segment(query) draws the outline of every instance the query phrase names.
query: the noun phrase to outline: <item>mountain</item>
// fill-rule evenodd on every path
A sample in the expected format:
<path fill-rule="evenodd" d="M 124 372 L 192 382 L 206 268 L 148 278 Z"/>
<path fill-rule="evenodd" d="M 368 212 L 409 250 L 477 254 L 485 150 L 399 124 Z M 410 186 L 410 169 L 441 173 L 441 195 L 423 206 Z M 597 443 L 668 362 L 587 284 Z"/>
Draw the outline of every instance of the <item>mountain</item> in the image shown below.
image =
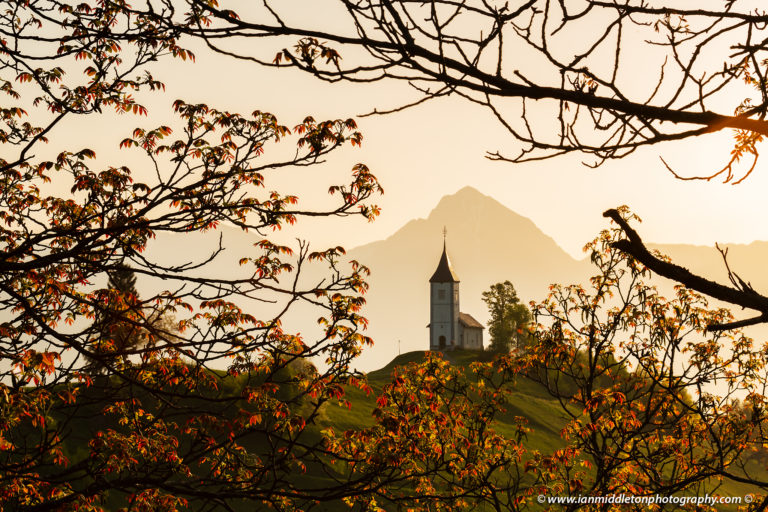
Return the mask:
<path fill-rule="evenodd" d="M 443 228 L 447 228 L 446 247 L 454 269 L 460 280 L 460 308 L 486 325 L 490 317 L 480 294 L 496 282 L 511 280 L 523 302 L 544 299 L 551 283 L 585 283 L 595 270 L 588 259 L 575 260 L 546 235 L 530 220 L 512 211 L 494 199 L 468 187 L 442 199 L 426 219 L 412 220 L 388 238 L 350 250 L 348 256 L 370 266 L 372 271 L 365 315 L 371 321 L 368 333 L 375 341 L 375 347 L 365 350 L 356 365 L 363 370 L 378 368 L 400 352 L 424 350 L 428 347 L 429 299 L 429 279 L 438 264 L 443 245 Z M 728 285 L 729 280 L 722 256 L 714 247 L 679 244 L 648 244 L 670 257 L 673 261 L 704 277 Z M 729 267 L 759 292 L 768 295 L 768 273 L 763 269 L 768 258 L 768 242 L 758 241 L 750 244 L 726 244 Z M 666 296 L 671 297 L 675 283 L 660 277 L 651 280 Z M 768 339 L 768 325 L 749 328 L 747 334 L 758 339 Z M 748 318 L 753 313 L 731 308 L 736 318 Z M 729 305 L 710 300 L 712 307 Z M 485 343 L 489 342 L 486 330 Z"/>
<path fill-rule="evenodd" d="M 468 313 L 485 325 L 490 317 L 480 294 L 496 282 L 511 280 L 523 302 L 544 299 L 551 283 L 583 283 L 595 271 L 588 259 L 576 260 L 562 249 L 530 220 L 514 212 L 489 196 L 469 187 L 441 199 L 426 219 L 412 220 L 386 239 L 349 250 L 347 256 L 368 266 L 372 271 L 364 315 L 371 321 L 366 334 L 375 339 L 375 346 L 365 349 L 354 365 L 364 371 L 378 369 L 400 353 L 427 349 L 429 316 L 428 281 L 437 266 L 443 247 L 443 228 L 447 229 L 446 245 L 453 267 L 459 278 L 461 311 Z M 242 267 L 236 262 L 244 255 L 254 254 L 253 243 L 262 237 L 255 233 L 245 233 L 234 227 L 222 226 L 218 231 L 201 234 L 194 233 L 162 236 L 152 242 L 147 250 L 157 259 L 168 264 L 197 260 L 217 250 L 221 235 L 224 251 L 212 262 L 191 274 L 225 276 L 231 278 L 248 277 L 249 266 Z M 671 257 L 673 261 L 707 278 L 728 284 L 728 277 L 720 254 L 712 247 L 678 244 L 650 245 Z M 764 270 L 764 262 L 768 260 L 768 242 L 754 242 L 747 245 L 728 245 L 728 260 L 731 268 L 763 294 L 768 294 L 768 274 Z M 317 323 L 318 309 L 300 303 L 293 305 L 282 321 L 288 331 L 301 333 L 312 340 L 320 332 Z M 273 304 L 255 301 L 241 305 L 263 318 L 280 310 L 285 302 L 279 300 Z M 327 276 L 327 269 L 319 265 L 302 270 L 302 285 L 311 286 Z M 148 282 L 140 276 L 137 288 L 145 295 L 169 286 L 168 282 Z M 661 277 L 653 280 L 665 295 L 671 296 L 674 283 Z M 768 326 L 748 330 L 753 337 L 768 339 Z M 736 318 L 744 318 L 752 314 L 733 309 Z"/>
<path fill-rule="evenodd" d="M 480 295 L 494 283 L 510 279 L 523 302 L 544 299 L 550 283 L 582 281 L 592 269 L 588 262 L 575 260 L 549 237 L 540 231 L 532 221 L 515 213 L 494 199 L 472 188 L 466 187 L 440 201 L 427 218 L 412 220 L 387 239 L 348 250 L 348 258 L 360 261 L 371 268 L 370 284 L 365 315 L 371 321 L 368 334 L 376 340 L 373 349 L 365 351 L 359 360 L 358 366 L 362 369 L 378 368 L 400 351 L 424 350 L 428 347 L 429 299 L 429 279 L 437 266 L 443 246 L 443 229 L 447 229 L 446 246 L 454 270 L 460 280 L 460 310 L 471 315 L 485 325 L 490 317 Z"/>
<path fill-rule="evenodd" d="M 678 244 L 648 244 L 651 248 L 656 249 L 672 258 L 672 261 L 708 279 L 717 281 L 723 284 L 729 284 L 727 269 L 722 256 L 715 247 Z M 745 281 L 750 283 L 757 292 L 768 295 L 768 274 L 765 270 L 765 263 L 768 259 L 768 242 L 762 241 L 756 241 L 749 244 L 719 244 L 722 248 L 727 249 L 727 259 L 729 267 Z"/>

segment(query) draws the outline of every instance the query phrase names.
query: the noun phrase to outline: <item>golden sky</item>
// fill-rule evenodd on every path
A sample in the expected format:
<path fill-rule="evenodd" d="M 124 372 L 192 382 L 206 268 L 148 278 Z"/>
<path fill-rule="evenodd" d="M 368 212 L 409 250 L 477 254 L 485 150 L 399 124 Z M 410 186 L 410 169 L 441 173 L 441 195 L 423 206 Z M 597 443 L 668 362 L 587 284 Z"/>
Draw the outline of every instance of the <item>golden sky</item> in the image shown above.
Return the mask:
<path fill-rule="evenodd" d="M 680 182 L 661 165 L 660 155 L 682 175 L 706 174 L 718 170 L 728 159 L 731 133 L 722 133 L 646 149 L 593 170 L 582 165 L 582 157 L 572 156 L 526 164 L 495 163 L 484 158 L 485 152 L 499 150 L 511 156 L 519 146 L 486 111 L 457 98 L 439 99 L 400 113 L 357 119 L 365 137 L 362 148 L 346 148 L 321 170 L 282 171 L 272 183 L 281 190 L 298 194 L 308 206 L 323 198 L 332 179 L 340 180 L 357 161 L 367 163 L 387 192 L 377 202 L 383 209 L 381 217 L 371 225 L 359 219 L 339 230 L 339 223 L 322 221 L 305 223 L 289 236 L 307 236 L 319 243 L 342 243 L 349 248 L 388 236 L 412 218 L 425 217 L 441 197 L 469 185 L 495 198 L 514 211 L 529 218 L 572 255 L 581 258 L 581 247 L 607 225 L 600 212 L 625 203 L 645 221 L 639 230 L 648 242 L 711 244 L 718 242 L 748 243 L 754 240 L 768 240 L 768 201 L 763 200 L 768 186 L 767 160 L 759 163 L 755 173 L 739 186 L 714 182 Z M 143 98 L 150 110 L 149 117 L 105 115 L 98 121 L 93 116 L 62 127 L 53 136 L 71 138 L 77 144 L 93 146 L 104 160 L 114 165 L 138 157 L 117 150 L 117 144 L 135 126 L 149 126 L 168 122 L 174 98 L 204 102 L 216 107 L 245 113 L 258 109 L 275 113 L 282 122 L 293 127 L 308 113 L 318 118 L 348 118 L 379 108 L 395 107 L 412 96 L 404 84 L 380 83 L 363 85 L 325 84 L 291 69 L 269 69 L 219 56 L 193 45 L 198 60 L 194 63 L 166 60 L 154 67 L 155 76 L 167 83 L 167 93 Z M 499 234 L 514 237 L 514 233 Z"/>

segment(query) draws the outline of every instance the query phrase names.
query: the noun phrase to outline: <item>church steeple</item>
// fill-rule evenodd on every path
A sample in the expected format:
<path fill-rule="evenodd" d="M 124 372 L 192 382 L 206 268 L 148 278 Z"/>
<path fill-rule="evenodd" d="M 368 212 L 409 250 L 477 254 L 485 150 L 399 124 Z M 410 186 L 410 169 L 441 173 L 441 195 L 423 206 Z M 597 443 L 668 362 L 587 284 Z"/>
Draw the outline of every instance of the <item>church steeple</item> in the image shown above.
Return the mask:
<path fill-rule="evenodd" d="M 456 274 L 452 268 L 447 252 L 446 245 L 446 238 L 447 232 L 444 226 L 443 235 L 444 233 L 444 243 L 442 255 L 436 270 L 428 282 L 433 283 L 456 283 L 460 282 Z"/>

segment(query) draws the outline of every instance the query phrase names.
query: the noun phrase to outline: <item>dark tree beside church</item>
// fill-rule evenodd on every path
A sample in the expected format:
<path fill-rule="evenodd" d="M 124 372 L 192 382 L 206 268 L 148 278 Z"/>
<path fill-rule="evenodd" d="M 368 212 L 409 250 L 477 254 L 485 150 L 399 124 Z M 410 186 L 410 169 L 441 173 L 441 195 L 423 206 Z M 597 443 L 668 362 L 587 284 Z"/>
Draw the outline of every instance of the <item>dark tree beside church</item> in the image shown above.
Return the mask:
<path fill-rule="evenodd" d="M 125 294 L 129 294 L 134 296 L 138 296 L 138 293 L 136 289 L 136 281 L 137 279 L 133 270 L 129 267 L 125 265 L 120 265 L 113 271 L 108 273 L 108 288 L 118 291 Z"/>
<path fill-rule="evenodd" d="M 531 321 L 531 314 L 527 307 L 520 302 L 513 284 L 508 280 L 501 283 L 497 283 L 491 286 L 489 290 L 482 294 L 483 300 L 488 307 L 491 315 L 491 320 L 489 324 L 489 333 L 491 338 L 489 349 L 494 352 L 508 352 L 515 348 L 522 348 L 525 343 L 524 327 Z"/>

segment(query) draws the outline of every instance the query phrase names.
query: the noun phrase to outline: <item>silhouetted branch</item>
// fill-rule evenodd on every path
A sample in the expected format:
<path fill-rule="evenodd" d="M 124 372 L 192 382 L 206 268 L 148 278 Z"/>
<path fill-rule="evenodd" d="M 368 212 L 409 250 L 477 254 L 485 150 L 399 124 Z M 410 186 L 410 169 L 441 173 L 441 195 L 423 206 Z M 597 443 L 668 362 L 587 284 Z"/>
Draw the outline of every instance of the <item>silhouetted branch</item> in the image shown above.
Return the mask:
<path fill-rule="evenodd" d="M 604 212 L 603 216 L 611 219 L 618 224 L 628 238 L 612 243 L 613 247 L 631 256 L 655 273 L 678 282 L 689 288 L 719 300 L 732 304 L 757 311 L 762 314 L 757 317 L 726 324 L 718 324 L 707 326 L 710 331 L 727 329 L 757 324 L 768 320 L 768 298 L 756 292 L 749 287 L 745 288 L 740 285 L 731 287 L 720 284 L 692 273 L 688 269 L 670 262 L 665 261 L 652 254 L 647 248 L 639 235 L 620 214 L 617 209 L 611 209 Z M 729 276 L 733 273 L 729 270 Z"/>
<path fill-rule="evenodd" d="M 372 82 L 398 80 L 412 85 L 419 95 L 389 106 L 372 108 L 371 114 L 396 112 L 446 94 L 454 94 L 490 109 L 512 137 L 523 144 L 515 156 L 505 156 L 503 151 L 489 151 L 491 159 L 514 162 L 535 161 L 575 151 L 595 158 L 591 166 L 626 156 L 639 147 L 730 129 L 736 132 L 731 154 L 713 172 L 691 177 L 675 173 L 679 179 L 711 179 L 718 177 L 737 184 L 755 169 L 757 146 L 768 132 L 767 64 L 762 57 L 768 43 L 765 13 L 732 0 L 720 9 L 677 9 L 669 6 L 649 7 L 640 2 L 587 1 L 573 14 L 565 2 L 523 1 L 518 5 L 430 0 L 424 2 L 337 0 L 333 25 L 325 22 L 322 16 L 308 16 L 304 23 L 292 18 L 289 6 L 264 0 L 263 16 L 244 11 L 233 17 L 230 11 L 200 0 L 185 0 L 195 14 L 186 24 L 163 20 L 164 25 L 204 40 L 208 47 L 224 55 L 267 66 L 297 68 L 327 82 Z M 283 48 L 276 56 L 258 54 L 258 45 L 237 46 L 228 43 L 234 37 L 256 40 L 273 39 Z M 537 115 L 525 112 L 524 100 L 537 100 Z M 655 72 L 640 72 L 637 58 L 628 56 L 641 55 L 644 67 Z M 557 120 L 558 130 L 543 122 L 544 118 Z M 644 79 L 643 87 L 627 85 Z M 296 39 L 284 47 L 286 36 Z"/>

